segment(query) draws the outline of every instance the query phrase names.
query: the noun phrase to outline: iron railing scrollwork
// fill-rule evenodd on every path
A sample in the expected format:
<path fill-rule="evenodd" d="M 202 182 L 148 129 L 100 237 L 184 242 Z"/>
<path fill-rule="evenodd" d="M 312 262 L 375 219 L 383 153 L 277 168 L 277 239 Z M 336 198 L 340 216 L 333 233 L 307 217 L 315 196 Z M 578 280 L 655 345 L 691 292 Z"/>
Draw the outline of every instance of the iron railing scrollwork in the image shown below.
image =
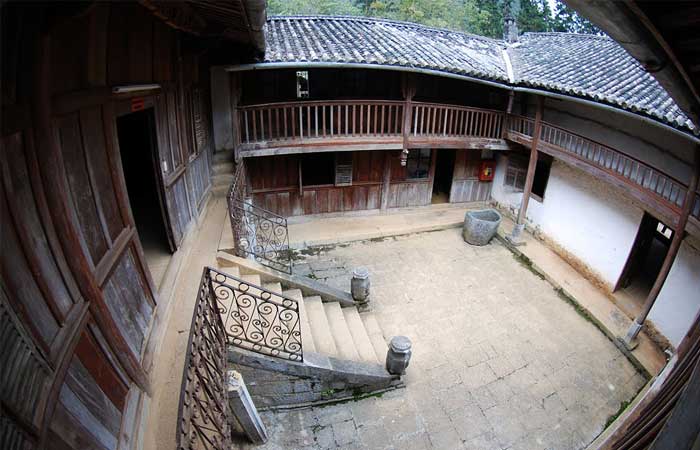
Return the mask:
<path fill-rule="evenodd" d="M 229 343 L 233 346 L 270 356 L 299 362 L 303 361 L 301 334 L 300 307 L 297 300 L 286 296 L 281 293 L 274 293 L 266 289 L 233 276 L 210 268 L 209 273 L 212 285 L 212 289 Z"/>
<path fill-rule="evenodd" d="M 177 450 L 219 450 L 232 448 L 231 437 L 231 414 L 228 402 L 226 379 L 228 337 L 226 333 L 213 287 L 210 269 L 205 268 L 202 276 L 191 324 L 182 382 L 178 415 Z"/>
<path fill-rule="evenodd" d="M 247 257 L 251 255 L 260 263 L 273 269 L 290 274 L 292 273 L 292 260 L 289 245 L 288 227 L 286 218 L 253 204 L 252 200 L 246 197 L 247 183 L 245 166 L 242 160 L 236 167 L 233 180 L 227 197 L 229 214 L 236 255 L 242 257 Z"/>

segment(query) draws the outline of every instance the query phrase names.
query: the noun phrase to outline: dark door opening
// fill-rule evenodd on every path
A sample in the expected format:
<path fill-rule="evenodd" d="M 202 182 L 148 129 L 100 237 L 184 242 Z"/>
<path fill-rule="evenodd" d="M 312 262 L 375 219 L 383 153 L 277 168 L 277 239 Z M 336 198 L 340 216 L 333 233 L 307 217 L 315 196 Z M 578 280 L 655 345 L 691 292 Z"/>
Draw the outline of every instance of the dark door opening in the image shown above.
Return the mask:
<path fill-rule="evenodd" d="M 160 178 L 155 131 L 154 109 L 150 108 L 145 110 L 127 114 L 117 118 L 117 130 L 123 171 L 132 213 L 149 268 L 157 282 L 167 266 L 171 253 L 176 249 L 170 233 L 164 203 L 163 190 Z"/>
<path fill-rule="evenodd" d="M 626 264 L 615 289 L 622 291 L 629 300 L 641 306 L 645 299 L 658 275 L 669 248 L 673 235 L 673 230 L 646 212 L 643 217 L 634 243 Z"/>
<path fill-rule="evenodd" d="M 433 184 L 432 203 L 448 203 L 452 185 L 456 152 L 454 149 L 439 149 L 437 152 L 434 183 Z"/>

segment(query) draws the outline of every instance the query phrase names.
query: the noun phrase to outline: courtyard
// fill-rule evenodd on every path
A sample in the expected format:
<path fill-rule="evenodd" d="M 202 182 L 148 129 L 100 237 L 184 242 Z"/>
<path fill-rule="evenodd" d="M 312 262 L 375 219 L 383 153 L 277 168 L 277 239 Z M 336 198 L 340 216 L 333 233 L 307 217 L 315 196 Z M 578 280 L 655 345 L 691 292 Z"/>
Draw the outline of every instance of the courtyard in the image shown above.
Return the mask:
<path fill-rule="evenodd" d="M 413 342 L 413 357 L 405 378 L 406 388 L 364 399 L 322 407 L 262 413 L 270 438 L 264 449 L 360 448 L 364 449 L 580 449 L 592 442 L 621 408 L 634 398 L 647 380 L 594 324 L 575 310 L 553 287 L 495 239 L 485 247 L 474 247 L 463 242 L 459 229 L 450 229 L 309 248 L 300 252 L 294 271 L 348 291 L 351 271 L 356 266 L 367 266 L 372 277 L 371 305 L 387 337 L 406 334 Z"/>

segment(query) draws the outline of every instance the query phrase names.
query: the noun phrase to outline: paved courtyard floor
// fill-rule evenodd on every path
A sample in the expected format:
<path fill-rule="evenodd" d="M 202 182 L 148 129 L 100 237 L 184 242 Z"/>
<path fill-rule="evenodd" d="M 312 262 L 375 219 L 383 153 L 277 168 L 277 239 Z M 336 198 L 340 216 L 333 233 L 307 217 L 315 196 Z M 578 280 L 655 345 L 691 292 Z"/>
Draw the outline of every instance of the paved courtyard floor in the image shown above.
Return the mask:
<path fill-rule="evenodd" d="M 271 438 L 263 449 L 484 449 L 584 449 L 603 429 L 608 419 L 619 411 L 621 404 L 632 399 L 646 381 L 618 349 L 595 327 L 558 296 L 551 286 L 515 259 L 512 253 L 496 241 L 484 247 L 472 247 L 462 241 L 459 228 L 440 231 L 337 245 L 307 256 L 295 264 L 295 273 L 305 274 L 348 291 L 351 268 L 364 264 L 371 271 L 372 305 L 387 336 L 406 335 L 413 341 L 413 357 L 405 378 L 406 388 L 376 397 L 324 407 L 262 414 Z"/>

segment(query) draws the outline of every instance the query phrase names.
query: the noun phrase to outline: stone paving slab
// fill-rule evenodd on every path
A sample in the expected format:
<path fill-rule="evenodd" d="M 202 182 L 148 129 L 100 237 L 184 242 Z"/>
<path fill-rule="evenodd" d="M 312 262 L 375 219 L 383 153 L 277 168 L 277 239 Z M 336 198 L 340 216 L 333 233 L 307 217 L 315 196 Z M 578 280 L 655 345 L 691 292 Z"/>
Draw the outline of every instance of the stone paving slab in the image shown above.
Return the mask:
<path fill-rule="evenodd" d="M 646 380 L 606 336 L 559 297 L 550 284 L 521 264 L 510 251 L 496 241 L 484 247 L 474 247 L 462 242 L 459 229 L 448 230 L 336 245 L 308 255 L 297 263 L 310 275 L 339 288 L 349 289 L 350 271 L 361 264 L 370 269 L 372 286 L 371 305 L 387 337 L 402 333 L 413 340 L 413 358 L 405 378 L 406 388 L 377 397 L 325 407 L 281 412 L 266 412 L 263 417 L 272 440 L 260 449 L 500 449 L 583 449 L 600 433 L 609 417 L 617 413 L 622 403 L 633 399 Z"/>

